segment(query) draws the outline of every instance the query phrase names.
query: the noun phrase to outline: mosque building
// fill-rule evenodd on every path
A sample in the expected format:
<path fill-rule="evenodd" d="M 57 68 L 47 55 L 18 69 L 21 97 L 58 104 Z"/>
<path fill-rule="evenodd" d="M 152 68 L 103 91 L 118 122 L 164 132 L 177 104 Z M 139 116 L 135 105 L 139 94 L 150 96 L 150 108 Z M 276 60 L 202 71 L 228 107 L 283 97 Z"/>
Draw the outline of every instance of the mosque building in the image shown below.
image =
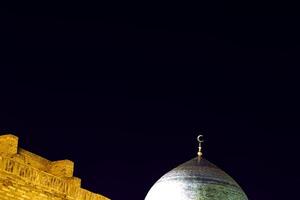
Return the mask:
<path fill-rule="evenodd" d="M 145 200 L 246 200 L 248 199 L 246 195 L 241 188 L 230 176 L 220 169 L 215 165 L 206 160 L 202 157 L 201 146 L 202 141 L 201 139 L 202 135 L 198 136 L 199 146 L 198 156 L 186 162 L 167 173 L 158 180 L 152 187 L 146 196 Z"/>
<path fill-rule="evenodd" d="M 71 160 L 67 160 L 51 161 L 23 149 L 18 146 L 18 137 L 10 134 L 0 136 L 0 200 L 109 200 L 108 198 L 81 188 L 81 179 L 73 176 L 74 164 Z M 248 200 L 246 195 L 238 184 L 230 176 L 213 164 L 203 158 L 201 149 L 202 135 L 198 136 L 199 146 L 198 156 L 180 165 L 164 175 L 154 184 L 146 196 L 145 200 Z"/>

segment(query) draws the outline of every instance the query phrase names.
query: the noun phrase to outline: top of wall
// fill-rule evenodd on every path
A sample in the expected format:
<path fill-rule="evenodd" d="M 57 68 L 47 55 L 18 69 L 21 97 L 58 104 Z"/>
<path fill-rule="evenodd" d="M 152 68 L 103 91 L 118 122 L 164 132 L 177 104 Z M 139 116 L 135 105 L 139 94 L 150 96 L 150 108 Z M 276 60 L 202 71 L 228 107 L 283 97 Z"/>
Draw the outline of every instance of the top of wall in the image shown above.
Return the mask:
<path fill-rule="evenodd" d="M 66 177 L 68 178 L 73 177 L 74 168 L 74 164 L 72 161 L 68 160 L 50 161 L 40 156 L 30 152 L 21 148 L 19 148 L 18 141 L 19 140 L 17 136 L 11 134 L 7 134 L 5 135 L 1 135 L 0 138 L 0 154 L 4 154 L 12 156 L 20 162 L 31 166 L 40 170 L 62 178 Z"/>
<path fill-rule="evenodd" d="M 81 179 L 73 176 L 74 167 L 74 163 L 69 160 L 63 160 L 51 161 L 47 159 L 23 149 L 19 147 L 18 143 L 19 139 L 17 136 L 10 134 L 0 135 L 0 171 L 16 176 L 27 182 L 31 182 L 31 184 L 38 185 L 44 188 L 49 191 L 55 191 L 79 200 L 109 200 L 109 199 L 99 194 L 97 194 L 81 188 Z"/>

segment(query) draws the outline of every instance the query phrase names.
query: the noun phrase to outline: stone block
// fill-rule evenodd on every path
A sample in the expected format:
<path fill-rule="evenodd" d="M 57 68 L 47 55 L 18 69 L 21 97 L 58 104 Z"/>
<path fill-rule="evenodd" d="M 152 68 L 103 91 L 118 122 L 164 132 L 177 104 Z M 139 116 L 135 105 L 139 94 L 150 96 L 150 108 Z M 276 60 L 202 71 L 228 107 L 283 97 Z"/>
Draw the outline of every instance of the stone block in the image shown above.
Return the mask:
<path fill-rule="evenodd" d="M 81 179 L 77 177 L 73 177 L 69 178 L 69 183 L 73 185 L 75 187 L 76 187 L 80 188 L 81 186 Z"/>
<path fill-rule="evenodd" d="M 54 161 L 49 164 L 49 167 L 48 172 L 56 176 L 61 177 L 71 177 L 73 176 L 74 166 L 74 162 L 73 162 L 69 160 L 60 160 L 58 161 Z"/>
<path fill-rule="evenodd" d="M 18 137 L 10 134 L 5 134 L 7 135 L 1 135 L 0 138 L 0 153 L 13 154 L 17 154 L 18 150 Z"/>
<path fill-rule="evenodd" d="M 28 151 L 21 148 L 19 148 L 18 151 L 19 156 L 23 159 L 25 164 L 30 165 L 34 167 L 43 171 L 46 171 L 48 168 L 49 163 L 51 163 L 52 162 L 40 156 Z"/>

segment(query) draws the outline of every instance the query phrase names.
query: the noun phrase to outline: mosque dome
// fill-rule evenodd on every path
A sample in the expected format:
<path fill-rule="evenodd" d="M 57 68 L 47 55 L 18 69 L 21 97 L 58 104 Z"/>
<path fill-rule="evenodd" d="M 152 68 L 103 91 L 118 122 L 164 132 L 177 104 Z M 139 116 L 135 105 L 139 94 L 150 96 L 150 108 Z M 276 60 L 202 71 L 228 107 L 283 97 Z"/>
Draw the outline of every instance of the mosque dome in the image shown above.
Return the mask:
<path fill-rule="evenodd" d="M 201 157 L 201 146 L 198 153 L 199 156 L 188 161 L 180 165 L 164 175 L 154 184 L 146 196 L 145 200 L 248 200 L 246 195 L 238 184 L 226 173 L 215 165 L 205 159 Z"/>

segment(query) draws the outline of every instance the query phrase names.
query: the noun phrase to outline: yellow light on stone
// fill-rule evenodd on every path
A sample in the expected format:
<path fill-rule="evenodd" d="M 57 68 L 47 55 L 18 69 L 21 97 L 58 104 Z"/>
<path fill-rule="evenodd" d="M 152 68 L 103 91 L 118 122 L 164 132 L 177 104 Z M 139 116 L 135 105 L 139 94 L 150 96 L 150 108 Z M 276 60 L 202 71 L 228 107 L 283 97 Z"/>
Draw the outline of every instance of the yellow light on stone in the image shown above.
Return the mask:
<path fill-rule="evenodd" d="M 74 164 L 71 160 L 50 161 L 42 157 L 25 150 L 18 147 L 18 137 L 9 134 L 0 136 L 0 200 L 77 200 L 109 200 L 109 199 L 99 194 L 97 194 L 81 188 L 81 180 L 78 178 L 73 176 Z"/>

